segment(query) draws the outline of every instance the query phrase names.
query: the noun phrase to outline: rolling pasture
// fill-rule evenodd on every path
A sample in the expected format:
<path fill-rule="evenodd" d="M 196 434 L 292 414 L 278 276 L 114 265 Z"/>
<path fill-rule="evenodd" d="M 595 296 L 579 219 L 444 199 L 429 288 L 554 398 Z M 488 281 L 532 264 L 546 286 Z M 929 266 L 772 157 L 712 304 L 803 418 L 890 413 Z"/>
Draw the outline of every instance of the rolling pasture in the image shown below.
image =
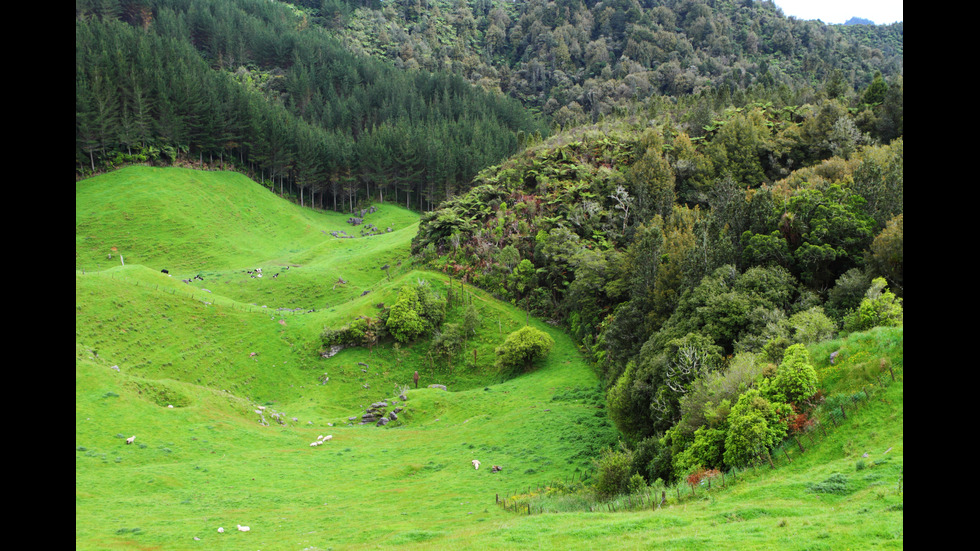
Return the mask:
<path fill-rule="evenodd" d="M 348 223 L 350 215 L 297 207 L 238 173 L 133 167 L 76 183 L 76 549 L 324 550 L 329 549 L 774 549 L 902 548 L 902 497 L 892 487 L 902 474 L 902 383 L 890 385 L 885 398 L 849 421 L 817 450 L 770 474 L 759 471 L 729 489 L 662 509 L 619 513 L 575 512 L 526 515 L 503 509 L 496 501 L 562 480 L 580 480 L 592 470 L 599 450 L 617 442 L 618 434 L 606 416 L 597 378 L 566 334 L 536 319 L 529 322 L 552 336 L 556 345 L 537 371 L 505 381 L 493 369 L 494 348 L 525 323 L 525 312 L 441 274 L 413 268 L 408 252 L 419 216 L 402 208 L 382 203 L 357 226 Z M 393 304 L 399 288 L 423 282 L 476 308 L 482 322 L 459 359 L 432 358 L 425 342 L 346 349 L 326 358 L 319 339 L 324 328 L 339 328 L 359 316 L 376 316 L 383 304 Z M 401 409 L 396 420 L 383 427 L 358 423 L 366 408 L 381 400 Z M 839 472 L 847 472 L 853 484 L 845 494 L 812 494 L 806 487 Z M 888 447 L 888 463 L 855 473 L 854 463 L 865 451 L 879 454 Z M 447 311 L 447 323 L 462 317 L 462 305 Z M 417 390 L 411 382 L 415 370 L 422 376 Z M 367 223 L 379 231 L 361 236 Z M 312 447 L 325 434 L 333 439 Z"/>

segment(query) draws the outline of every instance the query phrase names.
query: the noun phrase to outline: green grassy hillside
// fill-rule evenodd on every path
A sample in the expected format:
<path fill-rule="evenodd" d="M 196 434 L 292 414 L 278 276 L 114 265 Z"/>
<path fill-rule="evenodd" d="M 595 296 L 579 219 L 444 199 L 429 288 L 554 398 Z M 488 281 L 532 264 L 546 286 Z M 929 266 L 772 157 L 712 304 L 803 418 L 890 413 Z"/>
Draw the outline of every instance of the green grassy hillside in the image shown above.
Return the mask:
<path fill-rule="evenodd" d="M 902 474 L 902 382 L 893 383 L 877 402 L 853 415 L 818 447 L 786 467 L 745 475 L 744 483 L 656 511 L 519 515 L 496 505 L 496 496 L 509 497 L 560 479 L 580 479 L 592 466 L 595 455 L 618 438 L 603 409 L 596 377 L 566 334 L 532 319 L 531 323 L 553 337 L 556 346 L 537 371 L 503 382 L 492 367 L 494 347 L 526 321 L 524 312 L 468 287 L 466 297 L 480 313 L 480 328 L 453 364 L 429 358 L 427 343 L 347 349 L 329 358 L 321 357 L 320 335 L 325 327 L 340 327 L 359 315 L 375 316 L 380 304 L 392 304 L 399 288 L 425 280 L 444 295 L 450 282 L 442 274 L 413 270 L 407 259 L 418 216 L 397 206 L 381 205 L 364 220 L 382 229 L 381 235 L 340 240 L 331 231 L 360 235 L 346 215 L 316 212 L 290 205 L 239 174 L 133 167 L 76 184 L 76 549 L 581 549 L 716 548 L 765 549 L 898 548 L 902 546 L 902 495 L 892 487 Z M 380 399 L 405 409 L 387 428 L 348 423 Z M 847 494 L 813 494 L 807 486 L 843 471 L 855 482 Z M 890 447 L 886 462 L 855 471 L 863 452 L 879 454 Z M 840 365 L 819 367 L 843 385 L 860 385 L 863 379 L 844 376 Z M 861 341 L 825 345 L 854 347 L 845 357 L 880 354 Z M 413 371 L 421 373 L 420 389 L 409 388 Z M 310 446 L 321 434 L 334 436 L 321 446 Z M 462 315 L 458 308 L 449 310 L 447 322 Z M 425 387 L 444 383 L 449 391 Z"/>

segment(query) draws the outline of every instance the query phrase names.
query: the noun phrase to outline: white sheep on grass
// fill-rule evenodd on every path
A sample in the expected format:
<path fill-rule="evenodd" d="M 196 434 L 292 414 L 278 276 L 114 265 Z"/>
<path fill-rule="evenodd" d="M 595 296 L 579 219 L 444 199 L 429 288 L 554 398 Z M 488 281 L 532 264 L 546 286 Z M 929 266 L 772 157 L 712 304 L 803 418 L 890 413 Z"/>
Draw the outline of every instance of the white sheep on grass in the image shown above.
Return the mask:
<path fill-rule="evenodd" d="M 474 467 L 474 468 L 478 470 L 480 465 L 480 461 L 475 459 L 471 461 L 473 462 L 472 463 Z"/>
<path fill-rule="evenodd" d="M 318 446 L 332 439 L 334 437 L 331 435 L 319 435 L 316 441 L 313 442 L 309 445 L 312 447 Z"/>
<path fill-rule="evenodd" d="M 126 444 L 132 444 L 135 440 L 136 436 L 135 435 L 131 437 L 126 439 Z"/>

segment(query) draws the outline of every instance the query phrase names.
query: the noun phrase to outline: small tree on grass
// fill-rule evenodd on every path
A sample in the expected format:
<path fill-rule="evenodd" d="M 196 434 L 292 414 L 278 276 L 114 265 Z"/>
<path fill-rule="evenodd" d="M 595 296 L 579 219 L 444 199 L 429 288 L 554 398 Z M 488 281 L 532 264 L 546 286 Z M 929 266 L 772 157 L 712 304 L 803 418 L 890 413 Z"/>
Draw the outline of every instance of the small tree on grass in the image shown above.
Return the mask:
<path fill-rule="evenodd" d="M 502 373 L 526 373 L 531 371 L 534 361 L 547 355 L 555 343 L 550 336 L 542 331 L 529 326 L 526 326 L 508 335 L 503 344 L 496 349 L 496 366 Z"/>
<path fill-rule="evenodd" d="M 415 339 L 425 332 L 425 323 L 419 312 L 421 308 L 415 290 L 407 287 L 401 290 L 395 304 L 391 309 L 386 324 L 387 329 L 399 342 L 406 343 Z"/>
<path fill-rule="evenodd" d="M 789 347 L 784 353 L 783 360 L 778 367 L 772 386 L 773 395 L 788 403 L 800 403 L 809 398 L 816 392 L 817 378 L 816 372 L 810 361 L 809 353 L 803 344 L 797 344 Z"/>
<path fill-rule="evenodd" d="M 752 461 L 755 456 L 772 448 L 784 438 L 787 432 L 787 419 L 793 414 L 790 405 L 780 402 L 769 402 L 758 389 L 751 389 L 741 395 L 735 405 L 733 405 L 728 417 L 729 427 L 726 434 L 723 458 L 726 465 L 740 467 Z"/>
<path fill-rule="evenodd" d="M 446 300 L 438 298 L 427 282 L 421 281 L 417 286 L 406 286 L 400 290 L 397 300 L 388 313 L 385 325 L 389 333 L 398 341 L 402 343 L 408 343 L 425 334 L 431 333 L 440 327 L 445 316 Z"/>
<path fill-rule="evenodd" d="M 604 449 L 600 458 L 596 462 L 595 491 L 598 498 L 605 499 L 628 492 L 630 479 L 633 474 L 632 467 L 633 453 L 621 445 L 619 450 Z"/>

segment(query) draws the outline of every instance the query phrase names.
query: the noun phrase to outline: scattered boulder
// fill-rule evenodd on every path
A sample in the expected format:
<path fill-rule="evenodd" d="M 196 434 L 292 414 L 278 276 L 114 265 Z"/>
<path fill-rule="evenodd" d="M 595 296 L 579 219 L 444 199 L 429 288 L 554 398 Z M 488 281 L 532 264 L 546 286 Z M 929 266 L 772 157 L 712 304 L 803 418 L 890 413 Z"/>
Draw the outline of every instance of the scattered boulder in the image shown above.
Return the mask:
<path fill-rule="evenodd" d="M 448 388 L 444 385 L 440 384 L 432 384 L 427 386 L 429 387 L 427 388 L 433 388 L 440 389 L 446 391 L 447 389 Z"/>

